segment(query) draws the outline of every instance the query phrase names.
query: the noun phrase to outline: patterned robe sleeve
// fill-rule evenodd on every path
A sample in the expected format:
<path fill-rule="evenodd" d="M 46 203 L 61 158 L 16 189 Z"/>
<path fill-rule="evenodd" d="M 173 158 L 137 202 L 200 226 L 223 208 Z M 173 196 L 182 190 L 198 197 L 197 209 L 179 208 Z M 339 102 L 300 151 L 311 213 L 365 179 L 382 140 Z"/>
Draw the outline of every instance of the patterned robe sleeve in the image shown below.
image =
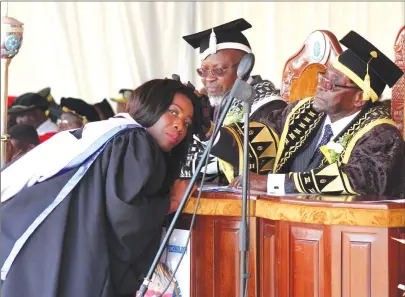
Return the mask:
<path fill-rule="evenodd" d="M 342 162 L 336 162 L 307 172 L 295 173 L 289 173 L 286 182 L 285 188 L 295 192 L 308 193 L 318 193 L 334 195 L 348 194 L 357 195 L 375 194 L 376 195 L 395 195 L 395 190 L 399 184 L 405 182 L 402 178 L 400 173 L 404 154 L 404 142 L 398 130 L 393 125 L 382 124 L 374 127 L 357 140 L 356 144 L 351 147 L 349 142 L 346 152 Z"/>

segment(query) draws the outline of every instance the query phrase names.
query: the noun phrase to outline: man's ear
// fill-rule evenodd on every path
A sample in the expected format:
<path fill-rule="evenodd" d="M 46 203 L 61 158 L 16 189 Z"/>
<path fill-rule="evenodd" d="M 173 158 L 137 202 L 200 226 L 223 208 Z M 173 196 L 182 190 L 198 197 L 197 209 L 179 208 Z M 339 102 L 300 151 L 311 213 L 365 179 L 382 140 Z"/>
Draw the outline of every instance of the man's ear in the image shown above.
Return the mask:
<path fill-rule="evenodd" d="M 364 106 L 368 101 L 363 100 L 363 91 L 360 91 L 356 92 L 355 98 L 354 105 L 356 108 L 360 108 Z"/>

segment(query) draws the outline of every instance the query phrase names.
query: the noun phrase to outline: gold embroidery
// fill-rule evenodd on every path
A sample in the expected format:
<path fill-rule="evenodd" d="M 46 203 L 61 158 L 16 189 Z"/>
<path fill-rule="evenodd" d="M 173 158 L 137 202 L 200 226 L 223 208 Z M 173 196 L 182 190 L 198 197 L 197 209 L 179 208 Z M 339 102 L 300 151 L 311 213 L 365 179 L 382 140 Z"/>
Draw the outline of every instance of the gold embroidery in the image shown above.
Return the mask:
<path fill-rule="evenodd" d="M 280 141 L 280 146 L 277 155 L 273 171 L 273 173 L 279 172 L 284 165 L 293 155 L 306 141 L 308 137 L 320 123 L 324 115 L 320 114 L 312 120 L 308 118 L 311 123 L 307 129 L 303 132 L 298 141 L 287 148 L 285 146 L 291 144 L 287 136 L 288 135 L 293 139 L 297 137 L 292 138 L 290 134 L 290 129 L 293 125 L 296 120 L 300 120 L 300 124 L 302 120 L 300 118 L 302 115 L 307 113 L 312 106 L 313 96 L 305 99 L 299 100 L 305 102 L 300 102 L 295 106 L 287 117 L 286 121 Z"/>

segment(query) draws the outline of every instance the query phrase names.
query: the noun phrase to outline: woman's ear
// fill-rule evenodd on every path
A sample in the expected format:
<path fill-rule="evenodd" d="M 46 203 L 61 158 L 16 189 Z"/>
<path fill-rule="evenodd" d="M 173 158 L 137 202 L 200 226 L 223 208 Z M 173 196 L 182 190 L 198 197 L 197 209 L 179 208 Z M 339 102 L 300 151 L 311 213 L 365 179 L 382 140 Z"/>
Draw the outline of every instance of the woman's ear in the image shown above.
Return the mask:
<path fill-rule="evenodd" d="M 355 98 L 354 105 L 356 108 L 360 108 L 364 106 L 368 101 L 363 100 L 363 91 L 360 91 L 356 92 Z"/>

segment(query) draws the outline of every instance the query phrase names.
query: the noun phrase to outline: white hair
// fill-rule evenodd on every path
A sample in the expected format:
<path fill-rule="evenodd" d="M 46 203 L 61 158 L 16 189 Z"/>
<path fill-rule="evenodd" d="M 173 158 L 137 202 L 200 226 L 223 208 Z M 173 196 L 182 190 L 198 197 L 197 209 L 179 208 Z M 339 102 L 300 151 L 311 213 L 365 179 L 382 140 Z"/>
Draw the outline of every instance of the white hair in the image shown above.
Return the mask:
<path fill-rule="evenodd" d="M 211 105 L 215 107 L 220 105 L 224 97 L 223 95 L 220 95 L 216 96 L 209 96 L 209 100 Z"/>

